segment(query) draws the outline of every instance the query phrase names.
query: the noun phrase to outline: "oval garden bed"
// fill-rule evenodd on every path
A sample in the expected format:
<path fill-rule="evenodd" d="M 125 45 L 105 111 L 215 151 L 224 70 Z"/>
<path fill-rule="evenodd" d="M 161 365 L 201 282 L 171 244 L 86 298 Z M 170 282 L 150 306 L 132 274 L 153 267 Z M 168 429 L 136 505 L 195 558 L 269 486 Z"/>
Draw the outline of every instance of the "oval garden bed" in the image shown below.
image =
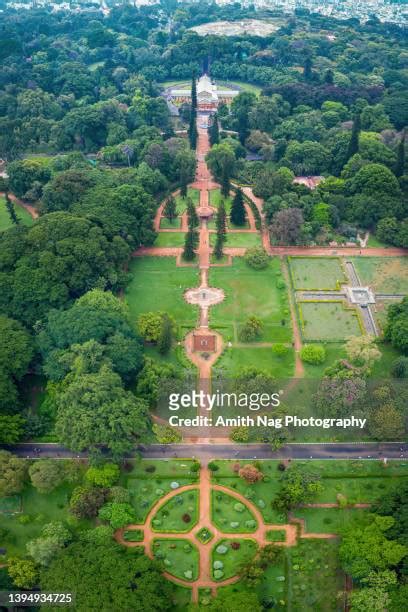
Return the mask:
<path fill-rule="evenodd" d="M 163 569 L 170 574 L 178 578 L 188 581 L 193 581 L 197 579 L 199 574 L 199 553 L 197 548 L 186 539 L 172 538 L 162 539 L 158 538 L 153 540 L 152 551 L 156 559 L 163 565 Z"/>
<path fill-rule="evenodd" d="M 198 522 L 198 517 L 199 495 L 198 490 L 194 489 L 177 494 L 160 507 L 154 516 L 151 523 L 153 531 L 163 533 L 185 533 L 191 530 Z"/>
<path fill-rule="evenodd" d="M 214 579 L 221 581 L 237 575 L 241 566 L 246 563 L 252 560 L 258 550 L 258 546 L 255 540 L 249 539 L 238 538 L 234 539 L 224 539 L 217 542 L 212 549 L 211 561 L 212 575 Z"/>
<path fill-rule="evenodd" d="M 246 505 L 230 495 L 221 491 L 211 490 L 211 507 L 212 521 L 219 530 L 225 533 L 253 533 L 258 527 L 258 523 L 255 517 L 251 511 Z"/>

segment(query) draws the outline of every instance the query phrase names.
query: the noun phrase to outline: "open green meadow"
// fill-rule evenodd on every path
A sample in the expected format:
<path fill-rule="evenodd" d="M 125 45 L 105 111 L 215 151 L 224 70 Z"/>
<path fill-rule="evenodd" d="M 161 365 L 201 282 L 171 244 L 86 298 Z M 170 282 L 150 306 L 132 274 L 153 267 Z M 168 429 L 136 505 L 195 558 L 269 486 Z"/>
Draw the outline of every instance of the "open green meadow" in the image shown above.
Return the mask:
<path fill-rule="evenodd" d="M 226 347 L 214 366 L 217 371 L 227 376 L 236 376 L 239 371 L 247 367 L 252 367 L 255 363 L 257 368 L 270 373 L 276 378 L 288 378 L 293 376 L 295 355 L 292 347 L 288 348 L 286 354 L 282 356 L 278 356 L 273 353 L 271 347 L 267 347 L 250 345 L 247 346 L 242 343 L 238 346 Z"/>
<path fill-rule="evenodd" d="M 290 342 L 292 338 L 292 332 L 289 311 L 287 291 L 282 279 L 279 259 L 272 259 L 267 269 L 256 271 L 250 268 L 242 258 L 235 258 L 231 267 L 210 268 L 210 286 L 222 288 L 225 294 L 225 300 L 211 309 L 211 324 L 215 329 L 219 329 L 226 341 L 238 342 L 240 329 L 251 315 L 255 315 L 260 318 L 264 326 L 263 333 L 259 340 L 261 342 Z"/>
<path fill-rule="evenodd" d="M 249 248 L 257 246 L 261 246 L 261 238 L 259 233 L 241 232 L 227 232 L 224 247 L 228 248 L 229 247 L 245 247 Z M 211 232 L 210 237 L 210 244 L 213 248 L 215 246 L 216 238 L 216 234 Z"/>
<path fill-rule="evenodd" d="M 141 257 L 132 259 L 129 270 L 131 279 L 125 291 L 125 298 L 130 310 L 132 320 L 136 326 L 138 316 L 143 313 L 153 311 L 165 311 L 174 318 L 182 332 L 195 326 L 197 315 L 197 309 L 185 302 L 183 295 L 186 289 L 197 286 L 198 282 L 198 270 L 191 267 L 177 267 L 174 258 L 168 257 Z"/>

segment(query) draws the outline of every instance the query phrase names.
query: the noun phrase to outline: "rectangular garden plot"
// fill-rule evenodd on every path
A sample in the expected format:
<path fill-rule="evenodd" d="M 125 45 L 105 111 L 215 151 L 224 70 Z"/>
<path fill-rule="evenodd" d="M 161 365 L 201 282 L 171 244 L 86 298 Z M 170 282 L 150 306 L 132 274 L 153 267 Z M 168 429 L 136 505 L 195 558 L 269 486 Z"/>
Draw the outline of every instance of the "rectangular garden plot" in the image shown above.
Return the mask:
<path fill-rule="evenodd" d="M 348 280 L 345 274 L 341 261 L 338 257 L 289 257 L 290 271 L 293 285 L 295 290 L 339 290 L 342 283 L 347 283 Z"/>
<path fill-rule="evenodd" d="M 326 302 L 299 302 L 298 307 L 301 329 L 304 340 L 313 341 L 341 341 L 349 337 L 362 334 L 362 329 L 358 313 L 354 308 L 347 308 L 344 302 L 340 301 L 328 301 Z"/>
<path fill-rule="evenodd" d="M 389 294 L 408 294 L 408 257 L 353 257 L 349 259 L 353 262 L 360 279 L 362 285 L 369 285 L 376 293 Z"/>

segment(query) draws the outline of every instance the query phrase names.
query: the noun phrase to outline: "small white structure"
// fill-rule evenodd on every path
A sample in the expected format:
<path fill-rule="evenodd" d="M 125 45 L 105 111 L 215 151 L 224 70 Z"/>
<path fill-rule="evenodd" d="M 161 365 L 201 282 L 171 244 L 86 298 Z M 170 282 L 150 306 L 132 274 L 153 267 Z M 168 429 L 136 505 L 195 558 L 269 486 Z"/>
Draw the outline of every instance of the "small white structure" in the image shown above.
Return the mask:
<path fill-rule="evenodd" d="M 202 110 L 215 110 L 220 102 L 221 103 L 230 104 L 235 96 L 237 96 L 240 92 L 236 89 L 229 89 L 225 88 L 221 89 L 215 84 L 206 73 L 197 80 L 197 100 L 198 108 Z M 181 89 L 169 87 L 168 93 L 172 101 L 176 104 L 180 104 L 184 102 L 191 102 L 191 86 L 187 89 Z"/>
<path fill-rule="evenodd" d="M 361 286 L 353 287 L 349 286 L 345 288 L 350 302 L 361 306 L 366 306 L 369 304 L 374 304 L 376 303 L 374 294 L 370 288 Z"/>

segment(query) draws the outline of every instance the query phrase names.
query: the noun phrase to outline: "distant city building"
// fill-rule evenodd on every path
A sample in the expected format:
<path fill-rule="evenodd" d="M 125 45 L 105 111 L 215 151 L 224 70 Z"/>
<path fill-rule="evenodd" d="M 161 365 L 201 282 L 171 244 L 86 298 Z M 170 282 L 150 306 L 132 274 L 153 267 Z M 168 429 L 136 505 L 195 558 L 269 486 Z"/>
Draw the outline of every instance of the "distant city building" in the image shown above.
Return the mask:
<path fill-rule="evenodd" d="M 197 80 L 197 101 L 199 110 L 207 110 L 211 111 L 216 109 L 220 103 L 230 104 L 235 96 L 239 95 L 239 90 L 225 87 L 219 88 L 216 84 L 212 82 L 209 76 L 205 74 Z M 178 105 L 191 102 L 191 86 L 188 88 L 169 87 L 166 91 L 166 96 L 169 102 Z"/>

